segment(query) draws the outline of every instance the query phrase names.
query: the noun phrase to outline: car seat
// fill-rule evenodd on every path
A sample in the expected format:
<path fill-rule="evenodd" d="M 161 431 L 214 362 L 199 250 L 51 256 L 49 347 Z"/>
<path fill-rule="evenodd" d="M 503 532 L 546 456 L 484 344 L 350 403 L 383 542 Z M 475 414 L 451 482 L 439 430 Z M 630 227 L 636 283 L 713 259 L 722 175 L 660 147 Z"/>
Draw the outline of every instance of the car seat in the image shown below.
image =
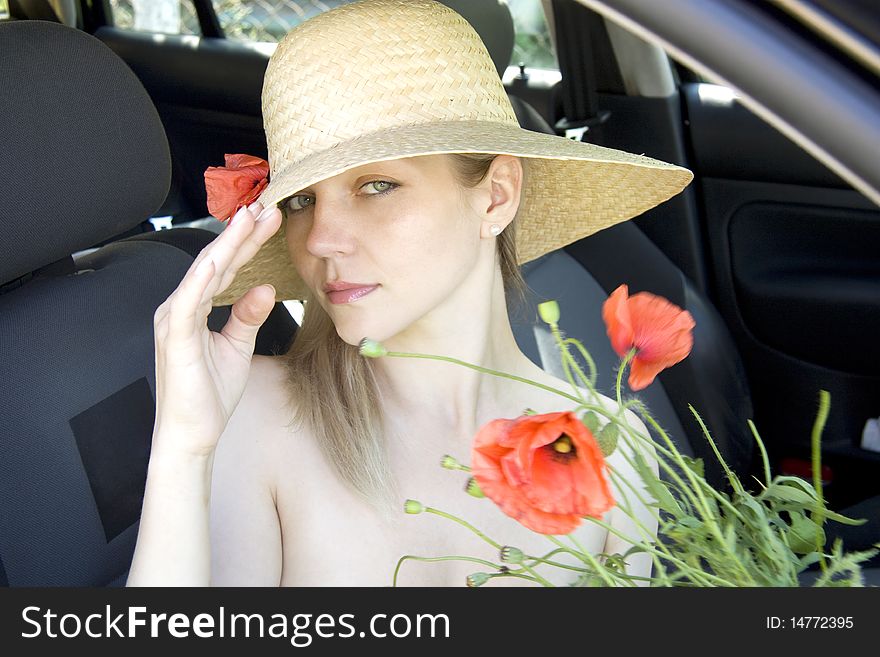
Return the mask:
<path fill-rule="evenodd" d="M 134 547 L 149 456 L 155 409 L 153 314 L 160 303 L 174 290 L 198 251 L 217 235 L 199 229 L 177 229 L 114 239 L 144 222 L 164 201 L 170 181 L 170 156 L 161 121 L 143 87 L 125 63 L 93 36 L 61 24 L 36 20 L 18 20 L 0 23 L 0 110 L 5 120 L 0 191 L 7 201 L 0 213 L 4 238 L 0 260 L 0 379 L 4 382 L 0 412 L 0 584 L 15 586 L 99 586 L 124 584 Z M 288 342 L 296 326 L 280 302 L 272 313 L 282 328 L 268 326 L 259 353 L 272 353 L 267 337 L 280 332 Z M 212 313 L 208 326 L 219 331 L 230 311 L 221 307 Z"/>

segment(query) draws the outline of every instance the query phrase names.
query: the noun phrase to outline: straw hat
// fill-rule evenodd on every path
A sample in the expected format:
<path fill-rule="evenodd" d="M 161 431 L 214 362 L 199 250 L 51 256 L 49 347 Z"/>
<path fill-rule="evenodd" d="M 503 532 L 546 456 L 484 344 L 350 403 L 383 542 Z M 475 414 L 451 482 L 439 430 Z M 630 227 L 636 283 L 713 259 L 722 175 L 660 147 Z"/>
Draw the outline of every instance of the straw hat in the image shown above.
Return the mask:
<path fill-rule="evenodd" d="M 310 19 L 288 33 L 271 56 L 263 83 L 262 104 L 270 167 L 269 182 L 258 199 L 265 206 L 279 203 L 304 188 L 357 166 L 396 158 L 445 153 L 511 154 L 529 160 L 517 223 L 517 248 L 520 264 L 639 214 L 680 192 L 693 179 L 690 170 L 642 156 L 521 129 L 488 51 L 469 23 L 445 5 L 427 0 L 366 0 L 340 7 Z M 214 306 L 232 303 L 253 286 L 271 282 L 279 299 L 304 299 L 307 289 L 290 260 L 282 227 L 238 273 L 231 287 L 213 299 Z"/>

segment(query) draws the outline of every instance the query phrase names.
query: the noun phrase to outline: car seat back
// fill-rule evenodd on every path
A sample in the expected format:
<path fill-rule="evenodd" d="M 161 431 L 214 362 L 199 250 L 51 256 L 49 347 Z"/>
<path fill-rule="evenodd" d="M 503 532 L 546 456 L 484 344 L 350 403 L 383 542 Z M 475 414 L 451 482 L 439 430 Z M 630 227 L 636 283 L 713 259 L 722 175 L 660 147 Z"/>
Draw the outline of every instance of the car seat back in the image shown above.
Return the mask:
<path fill-rule="evenodd" d="M 170 178 L 169 149 L 159 117 L 137 78 L 109 49 L 92 36 L 57 23 L 31 20 L 0 23 L 0 113 L 4 118 L 2 161 L 0 225 L 4 235 L 0 260 L 0 381 L 4 381 L 0 410 L 0 583 L 16 586 L 69 585 L 96 586 L 123 582 L 134 548 L 154 419 L 154 362 L 152 321 L 155 308 L 173 291 L 193 257 L 172 245 L 146 241 L 113 243 L 74 260 L 73 255 L 140 225 L 164 201 Z"/>

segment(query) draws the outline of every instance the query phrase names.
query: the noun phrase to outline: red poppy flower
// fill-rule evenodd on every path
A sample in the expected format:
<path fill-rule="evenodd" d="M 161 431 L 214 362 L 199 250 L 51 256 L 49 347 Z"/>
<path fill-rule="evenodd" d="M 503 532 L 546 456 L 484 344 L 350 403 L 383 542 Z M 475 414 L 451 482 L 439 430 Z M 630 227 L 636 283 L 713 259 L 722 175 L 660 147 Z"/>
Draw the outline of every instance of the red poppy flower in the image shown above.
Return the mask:
<path fill-rule="evenodd" d="M 204 173 L 207 196 L 207 206 L 210 214 L 221 221 L 225 221 L 235 214 L 241 207 L 252 204 L 268 184 L 269 166 L 267 161 L 254 156 L 242 154 L 225 154 L 225 167 L 208 167 Z"/>
<path fill-rule="evenodd" d="M 689 355 L 693 345 L 692 330 L 696 325 L 690 313 L 671 303 L 665 298 L 646 292 L 640 292 L 628 298 L 628 286 L 624 284 L 618 287 L 603 304 L 602 314 L 612 346 L 617 354 L 623 358 L 633 346 L 638 350 L 632 361 L 628 382 L 631 389 L 635 391 L 643 389 L 650 385 L 659 372 L 681 361 Z"/>
<path fill-rule="evenodd" d="M 540 415 L 524 416 L 514 420 L 499 419 L 489 422 L 476 435 L 473 446 L 471 472 L 484 494 L 495 502 L 504 513 L 512 517 L 531 530 L 544 534 L 566 534 L 574 530 L 586 515 L 599 517 L 615 505 L 605 472 L 605 462 L 600 448 L 591 432 L 572 412 L 559 412 Z"/>

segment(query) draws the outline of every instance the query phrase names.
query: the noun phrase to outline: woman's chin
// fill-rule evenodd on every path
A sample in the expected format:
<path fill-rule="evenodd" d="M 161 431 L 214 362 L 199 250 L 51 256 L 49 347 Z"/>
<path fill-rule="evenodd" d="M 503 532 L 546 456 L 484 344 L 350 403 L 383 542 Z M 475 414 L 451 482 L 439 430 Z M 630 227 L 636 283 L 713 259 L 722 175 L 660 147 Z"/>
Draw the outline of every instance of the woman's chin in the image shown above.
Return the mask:
<path fill-rule="evenodd" d="M 337 324 L 336 329 L 337 335 L 346 343 L 353 346 L 359 346 L 362 340 L 365 338 L 381 342 L 389 337 L 387 329 L 381 329 L 364 322 L 345 322 L 343 325 Z"/>

